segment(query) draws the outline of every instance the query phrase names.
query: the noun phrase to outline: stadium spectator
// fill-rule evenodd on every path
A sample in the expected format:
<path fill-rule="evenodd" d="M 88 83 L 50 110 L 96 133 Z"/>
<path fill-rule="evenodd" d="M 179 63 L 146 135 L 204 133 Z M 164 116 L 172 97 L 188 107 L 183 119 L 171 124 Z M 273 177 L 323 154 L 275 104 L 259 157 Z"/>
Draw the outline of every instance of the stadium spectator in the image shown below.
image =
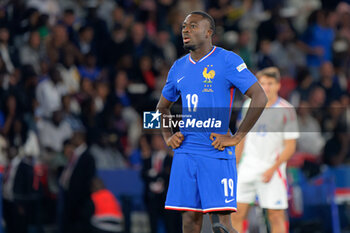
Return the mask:
<path fill-rule="evenodd" d="M 100 78 L 101 71 L 100 68 L 97 67 L 97 58 L 91 53 L 87 53 L 89 54 L 85 54 L 85 57 L 83 65 L 79 67 L 79 72 L 81 77 L 84 79 L 86 78 L 92 80 L 90 81 L 95 81 Z"/>
<path fill-rule="evenodd" d="M 325 141 L 321 133 L 321 128 L 319 122 L 311 115 L 311 111 L 310 107 L 308 103 L 302 100 L 299 105 L 297 113 L 298 113 L 298 126 L 300 130 L 300 136 L 297 140 L 297 152 L 307 153 L 318 157 L 322 152 Z"/>
<path fill-rule="evenodd" d="M 346 132 L 344 132 L 344 126 L 340 124 L 339 123 L 335 129 L 334 128 L 333 136 L 326 142 L 322 156 L 323 158 L 324 163 L 333 167 L 338 166 L 345 163 L 345 162 L 349 162 L 350 151 L 349 148 L 349 140 L 348 136 Z"/>
<path fill-rule="evenodd" d="M 92 54 L 96 54 L 96 49 L 95 45 L 93 41 L 94 37 L 94 31 L 92 27 L 84 26 L 79 29 L 79 34 L 78 39 L 76 43 L 77 48 L 78 48 L 83 55 L 86 55 L 90 53 Z"/>
<path fill-rule="evenodd" d="M 80 107 L 76 100 L 70 95 L 66 95 L 62 97 L 62 107 L 63 121 L 68 123 L 72 129 L 73 131 L 81 128 L 82 126 L 81 118 L 79 118 L 80 108 Z"/>
<path fill-rule="evenodd" d="M 261 69 L 269 67 L 274 66 L 274 64 L 273 60 L 271 56 L 271 41 L 267 39 L 263 39 L 262 41 L 261 39 L 260 47 L 261 49 L 259 53 L 258 51 L 257 57 L 258 55 L 258 60 L 257 65 L 259 69 Z"/>
<path fill-rule="evenodd" d="M 49 78 L 44 80 L 37 85 L 36 92 L 36 98 L 39 104 L 39 108 L 38 110 L 40 116 L 49 117 L 51 116 L 52 112 L 59 110 L 61 107 L 61 97 L 67 93 L 66 87 L 62 83 L 62 78 L 59 71 L 58 71 L 57 67 L 52 67 L 49 72 Z"/>
<path fill-rule="evenodd" d="M 80 63 L 83 61 L 83 57 L 80 52 L 69 39 L 67 33 L 66 28 L 62 25 L 55 25 L 53 28 L 49 38 L 46 41 L 46 49 L 47 55 L 51 64 L 55 64 L 62 61 L 64 57 L 65 54 L 69 53 L 73 55 L 75 60 Z"/>
<path fill-rule="evenodd" d="M 95 160 L 97 169 L 106 170 L 120 169 L 124 169 L 127 167 L 127 163 L 125 159 L 121 153 L 114 145 L 116 143 L 116 139 L 115 137 L 111 137 L 109 134 L 105 133 L 100 133 L 100 134 L 96 143 L 94 143 L 91 147 L 91 153 Z"/>
<path fill-rule="evenodd" d="M 319 80 L 320 75 L 319 74 L 318 68 L 322 63 L 327 61 L 331 61 L 332 57 L 332 44 L 335 35 L 333 29 L 329 27 L 327 20 L 327 16 L 325 11 L 321 10 L 315 10 L 309 17 L 308 26 L 302 37 L 302 42 L 300 42 L 301 47 L 307 55 L 307 64 L 313 76 L 314 80 Z M 323 36 L 317 36 L 321 34 Z"/>
<path fill-rule="evenodd" d="M 293 90 L 290 96 L 290 101 L 293 106 L 299 106 L 300 102 L 303 101 L 308 101 L 310 93 L 314 85 L 312 76 L 306 67 L 301 67 L 297 73 L 296 78 L 297 86 L 295 90 Z"/>
<path fill-rule="evenodd" d="M 65 55 L 62 63 L 58 64 L 57 68 L 59 71 L 62 78 L 62 81 L 68 93 L 73 94 L 79 91 L 80 87 L 80 81 L 81 77 L 77 67 L 76 66 L 74 62 L 74 57 L 69 53 L 65 54 Z"/>
<path fill-rule="evenodd" d="M 9 74 L 13 73 L 15 69 L 14 58 L 15 54 L 13 53 L 15 52 L 13 48 L 10 48 L 9 40 L 10 38 L 10 34 L 8 28 L 4 27 L 1 27 L 0 30 L 0 54 L 3 62 L 6 68 L 6 70 Z"/>
<path fill-rule="evenodd" d="M 340 100 L 339 99 L 342 93 L 341 87 L 340 86 L 338 77 L 335 76 L 333 63 L 329 62 L 325 62 L 321 65 L 320 70 L 320 81 L 316 84 L 319 86 L 325 91 L 326 97 L 325 101 L 325 105 L 329 105 L 332 101 L 336 100 Z"/>
<path fill-rule="evenodd" d="M 77 39 L 76 26 L 77 28 L 77 19 L 74 11 L 72 8 L 68 8 L 64 10 L 61 22 L 61 24 L 65 26 L 67 31 L 68 35 L 70 41 L 76 41 Z"/>
<path fill-rule="evenodd" d="M 96 174 L 95 162 L 87 146 L 84 132 L 82 130 L 74 132 L 71 142 L 75 148 L 60 178 L 60 184 L 64 190 L 63 197 L 64 202 L 63 207 L 62 228 L 62 232 L 67 233 L 88 233 L 92 232 L 92 229 L 90 221 L 93 213 L 85 211 L 85 207 L 90 202 L 91 204 L 91 183 Z"/>
<path fill-rule="evenodd" d="M 67 139 L 71 137 L 73 132 L 71 127 L 67 122 L 63 121 L 63 114 L 60 109 L 52 113 L 51 119 L 40 119 L 37 124 L 38 130 L 39 139 L 42 147 L 50 151 L 61 152 L 63 148 L 63 142 Z"/>
<path fill-rule="evenodd" d="M 40 61 L 43 57 L 43 51 L 41 47 L 41 45 L 40 36 L 38 31 L 32 31 L 29 36 L 29 38 L 28 43 L 21 47 L 19 51 L 20 64 L 25 65 L 30 65 L 34 68 L 36 73 L 39 74 L 40 72 Z"/>

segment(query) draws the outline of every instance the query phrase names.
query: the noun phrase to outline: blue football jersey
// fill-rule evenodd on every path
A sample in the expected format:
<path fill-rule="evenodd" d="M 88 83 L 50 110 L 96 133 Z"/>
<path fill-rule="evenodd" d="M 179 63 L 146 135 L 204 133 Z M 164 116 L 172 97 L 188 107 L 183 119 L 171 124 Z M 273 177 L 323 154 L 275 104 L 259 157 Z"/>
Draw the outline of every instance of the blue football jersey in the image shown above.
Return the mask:
<path fill-rule="evenodd" d="M 211 145 L 210 134 L 214 132 L 226 134 L 229 128 L 230 114 L 236 88 L 244 93 L 257 81 L 255 77 L 247 68 L 243 60 L 236 54 L 219 47 L 214 46 L 210 52 L 196 63 L 191 57 L 189 53 L 175 62 L 168 73 L 167 81 L 163 89 L 162 94 L 168 101 L 175 102 L 181 95 L 182 101 L 182 109 L 183 121 L 180 130 L 183 134 L 185 138 L 181 146 L 175 150 L 180 152 L 196 154 L 216 158 L 234 158 L 234 147 L 226 148 L 224 152 L 216 149 Z"/>

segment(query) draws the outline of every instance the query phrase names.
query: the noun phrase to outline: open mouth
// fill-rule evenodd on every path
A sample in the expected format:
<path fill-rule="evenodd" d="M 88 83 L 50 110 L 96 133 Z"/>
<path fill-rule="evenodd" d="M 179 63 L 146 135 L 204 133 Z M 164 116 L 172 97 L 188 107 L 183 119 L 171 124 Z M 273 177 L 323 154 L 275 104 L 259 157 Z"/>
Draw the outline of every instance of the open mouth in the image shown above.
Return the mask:
<path fill-rule="evenodd" d="M 185 44 L 190 42 L 191 39 L 189 37 L 185 37 L 184 36 L 183 41 Z"/>

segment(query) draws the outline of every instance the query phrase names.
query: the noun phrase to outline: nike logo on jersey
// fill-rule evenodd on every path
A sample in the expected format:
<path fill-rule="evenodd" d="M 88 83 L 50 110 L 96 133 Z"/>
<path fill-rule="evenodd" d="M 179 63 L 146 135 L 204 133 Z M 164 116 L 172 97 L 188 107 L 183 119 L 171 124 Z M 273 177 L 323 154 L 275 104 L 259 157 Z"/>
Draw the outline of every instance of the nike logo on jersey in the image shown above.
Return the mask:
<path fill-rule="evenodd" d="M 181 78 L 177 80 L 177 84 L 178 83 L 186 76 L 181 77 Z"/>
<path fill-rule="evenodd" d="M 233 199 L 229 200 L 228 201 L 226 197 L 225 202 L 225 203 L 229 203 L 233 201 L 235 200 Z"/>

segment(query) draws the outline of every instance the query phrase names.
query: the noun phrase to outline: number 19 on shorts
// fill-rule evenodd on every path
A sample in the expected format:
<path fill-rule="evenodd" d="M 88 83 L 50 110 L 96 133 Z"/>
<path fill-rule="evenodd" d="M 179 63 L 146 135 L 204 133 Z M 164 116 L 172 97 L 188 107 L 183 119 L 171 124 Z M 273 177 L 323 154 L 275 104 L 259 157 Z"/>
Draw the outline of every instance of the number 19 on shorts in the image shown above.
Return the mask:
<path fill-rule="evenodd" d="M 221 180 L 221 184 L 223 184 L 224 188 L 225 197 L 233 197 L 234 191 L 234 184 L 233 179 L 229 178 L 231 179 L 224 178 Z"/>

